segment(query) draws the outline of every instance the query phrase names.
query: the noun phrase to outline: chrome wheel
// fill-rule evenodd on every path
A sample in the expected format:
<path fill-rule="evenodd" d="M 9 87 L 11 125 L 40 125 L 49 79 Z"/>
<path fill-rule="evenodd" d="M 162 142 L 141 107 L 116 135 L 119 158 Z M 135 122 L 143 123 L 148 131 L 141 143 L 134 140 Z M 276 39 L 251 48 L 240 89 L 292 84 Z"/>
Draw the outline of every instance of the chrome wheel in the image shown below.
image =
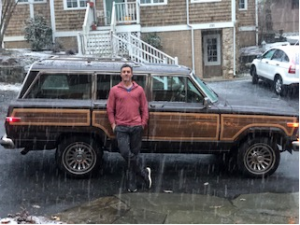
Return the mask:
<path fill-rule="evenodd" d="M 266 138 L 263 137 L 259 138 L 249 139 L 243 143 L 238 151 L 237 159 L 237 163 L 240 170 L 244 175 L 256 178 L 266 177 L 272 174 L 277 170 L 280 160 L 280 152 L 276 143 L 272 141 L 271 142 L 272 138 Z"/>
<path fill-rule="evenodd" d="M 95 142 L 93 138 L 75 136 L 70 138 L 63 140 L 59 146 L 56 152 L 56 157 L 57 163 L 59 168 L 68 175 L 72 177 L 78 178 L 82 178 L 90 176 L 98 167 L 102 159 L 102 151 L 97 142 Z"/>
<path fill-rule="evenodd" d="M 95 166 L 96 162 L 96 158 L 97 156 L 93 148 L 85 143 L 73 143 L 66 148 L 63 154 L 63 160 L 62 162 L 64 167 L 73 174 L 83 174 L 88 172 Z"/>
<path fill-rule="evenodd" d="M 274 81 L 274 85 L 275 93 L 279 95 L 282 95 L 284 93 L 284 89 L 282 79 L 281 77 L 276 77 Z"/>
<path fill-rule="evenodd" d="M 265 144 L 260 143 L 254 145 L 250 148 L 248 150 L 245 154 L 244 157 L 244 163 L 247 169 L 253 173 L 256 174 L 264 174 L 268 172 L 274 166 L 275 162 L 275 155 L 272 148 L 269 146 Z"/>

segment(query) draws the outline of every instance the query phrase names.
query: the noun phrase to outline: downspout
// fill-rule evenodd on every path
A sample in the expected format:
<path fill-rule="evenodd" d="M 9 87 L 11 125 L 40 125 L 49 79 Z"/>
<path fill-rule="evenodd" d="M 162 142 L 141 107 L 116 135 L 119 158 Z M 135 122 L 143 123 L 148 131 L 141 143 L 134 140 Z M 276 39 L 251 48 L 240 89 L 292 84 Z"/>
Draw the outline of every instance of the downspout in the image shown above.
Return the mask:
<path fill-rule="evenodd" d="M 192 68 L 194 74 L 195 72 L 195 59 L 194 44 L 194 30 L 193 26 L 189 23 L 189 0 L 186 0 L 186 9 L 187 21 L 187 25 L 191 30 L 191 34 L 192 50 Z"/>
<path fill-rule="evenodd" d="M 256 21 L 255 22 L 256 26 L 255 31 L 256 29 L 256 46 L 258 46 L 258 2 L 259 1 L 255 0 L 255 13 L 256 15 L 255 19 Z"/>
<path fill-rule="evenodd" d="M 231 3 L 232 16 L 233 30 L 233 75 L 235 78 L 236 74 L 236 5 L 235 0 L 232 0 Z"/>
<path fill-rule="evenodd" d="M 55 38 L 56 28 L 55 17 L 55 13 L 54 0 L 50 0 L 50 11 L 51 21 L 52 37 L 52 43 L 55 43 Z"/>

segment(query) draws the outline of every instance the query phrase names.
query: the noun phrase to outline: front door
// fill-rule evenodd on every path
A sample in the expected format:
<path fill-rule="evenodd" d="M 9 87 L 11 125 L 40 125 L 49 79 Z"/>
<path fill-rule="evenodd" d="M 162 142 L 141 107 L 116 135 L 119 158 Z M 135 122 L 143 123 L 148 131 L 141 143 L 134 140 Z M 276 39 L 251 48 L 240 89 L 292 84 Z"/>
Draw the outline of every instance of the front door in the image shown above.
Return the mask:
<path fill-rule="evenodd" d="M 107 21 L 106 20 L 107 24 L 110 24 L 111 22 L 111 18 L 112 10 L 113 2 L 118 3 L 127 2 L 127 0 L 113 0 L 115 1 L 109 0 L 105 0 L 105 9 Z"/>
<path fill-rule="evenodd" d="M 204 33 L 203 36 L 203 77 L 206 78 L 214 77 L 218 76 L 222 76 L 222 66 L 221 61 L 222 63 L 221 56 L 221 34 L 217 32 L 213 33 Z"/>

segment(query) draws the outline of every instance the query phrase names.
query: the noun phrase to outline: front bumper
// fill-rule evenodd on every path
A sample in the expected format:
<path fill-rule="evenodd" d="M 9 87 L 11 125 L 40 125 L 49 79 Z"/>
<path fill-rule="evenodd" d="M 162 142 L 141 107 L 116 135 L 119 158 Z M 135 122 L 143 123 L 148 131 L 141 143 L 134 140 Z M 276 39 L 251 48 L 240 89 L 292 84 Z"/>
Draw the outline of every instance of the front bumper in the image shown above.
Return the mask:
<path fill-rule="evenodd" d="M 299 141 L 297 140 L 298 141 L 294 141 L 292 142 L 293 150 L 294 151 L 299 151 Z"/>
<path fill-rule="evenodd" d="M 13 141 L 11 140 L 13 139 L 8 138 L 6 134 L 1 138 L 0 142 L 0 146 L 1 145 L 5 148 L 10 149 L 14 149 L 15 147 L 15 145 Z"/>

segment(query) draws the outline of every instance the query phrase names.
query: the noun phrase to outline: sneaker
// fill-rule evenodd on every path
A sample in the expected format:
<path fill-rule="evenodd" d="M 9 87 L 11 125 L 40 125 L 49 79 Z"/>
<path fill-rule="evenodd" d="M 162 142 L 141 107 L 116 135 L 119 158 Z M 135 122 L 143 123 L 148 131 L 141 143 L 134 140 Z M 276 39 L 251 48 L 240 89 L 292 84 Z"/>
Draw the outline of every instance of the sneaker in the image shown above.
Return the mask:
<path fill-rule="evenodd" d="M 152 185 L 151 174 L 151 169 L 148 167 L 146 167 L 145 170 L 145 177 L 144 177 L 146 185 L 147 188 L 150 189 Z"/>
<path fill-rule="evenodd" d="M 132 192 L 133 193 L 137 192 L 137 191 L 136 187 L 135 189 L 132 189 L 128 188 L 128 192 Z"/>
<path fill-rule="evenodd" d="M 128 185 L 128 192 L 137 192 L 137 188 L 135 183 L 129 182 Z"/>

